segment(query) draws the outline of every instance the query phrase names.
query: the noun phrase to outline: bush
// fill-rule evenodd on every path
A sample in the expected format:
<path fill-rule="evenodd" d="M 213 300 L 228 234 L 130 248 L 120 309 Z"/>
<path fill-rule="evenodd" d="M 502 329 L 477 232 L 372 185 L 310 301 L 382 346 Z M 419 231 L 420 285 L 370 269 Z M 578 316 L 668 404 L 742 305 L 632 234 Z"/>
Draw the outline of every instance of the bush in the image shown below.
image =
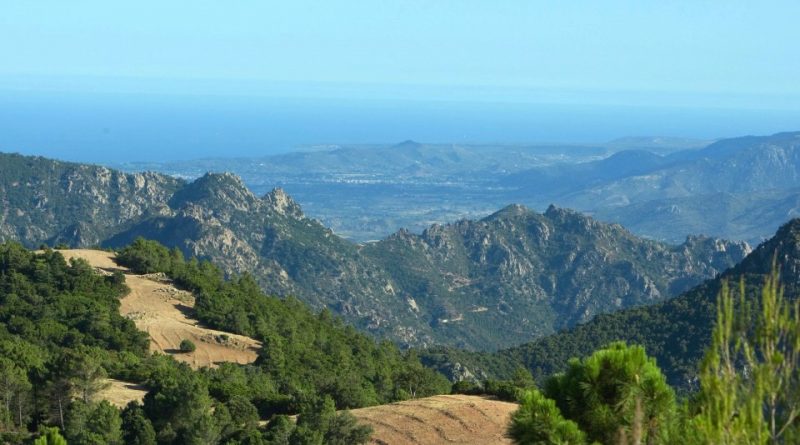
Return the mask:
<path fill-rule="evenodd" d="M 180 351 L 184 353 L 190 353 L 195 351 L 196 350 L 196 346 L 192 341 L 188 339 L 183 339 L 185 340 L 182 340 L 179 346 Z"/>

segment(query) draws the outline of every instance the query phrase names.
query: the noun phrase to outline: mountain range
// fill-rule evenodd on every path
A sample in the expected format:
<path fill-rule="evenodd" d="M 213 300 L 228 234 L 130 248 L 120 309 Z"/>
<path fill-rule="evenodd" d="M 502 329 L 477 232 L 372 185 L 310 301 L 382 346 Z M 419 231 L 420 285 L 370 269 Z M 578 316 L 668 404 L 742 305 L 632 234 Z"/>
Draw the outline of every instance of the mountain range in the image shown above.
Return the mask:
<path fill-rule="evenodd" d="M 749 136 L 711 141 L 699 141 L 664 138 L 629 138 L 602 144 L 575 146 L 481 146 L 408 142 L 378 146 L 325 146 L 294 153 L 249 159 L 215 159 L 163 163 L 125 164 L 120 167 L 133 171 L 148 169 L 193 179 L 211 171 L 230 171 L 240 175 L 251 189 L 262 195 L 278 184 L 302 204 L 306 212 L 343 236 L 358 241 L 382 239 L 402 226 L 418 233 L 435 223 L 484 218 L 508 203 L 519 203 L 543 212 L 550 204 L 575 209 L 605 221 L 620 223 L 639 236 L 680 244 L 689 233 L 759 243 L 765 240 L 785 221 L 800 214 L 800 132 L 787 132 L 766 136 Z"/>
<path fill-rule="evenodd" d="M 536 376 L 542 378 L 564 370 L 572 357 L 583 357 L 615 340 L 644 346 L 648 354 L 654 358 L 672 386 L 684 390 L 696 389 L 698 365 L 710 341 L 717 315 L 717 298 L 724 282 L 736 288 L 741 280 L 749 290 L 749 298 L 757 298 L 761 287 L 776 265 L 786 297 L 792 299 L 800 298 L 800 219 L 793 219 L 780 227 L 774 236 L 760 245 L 737 265 L 675 298 L 648 306 L 632 308 L 598 316 L 587 322 L 532 342 L 505 349 L 492 354 L 468 352 L 444 348 L 433 348 L 425 353 L 425 360 L 429 366 L 439 369 L 452 378 L 467 375 L 497 376 L 510 379 L 517 366 L 524 366 Z"/>
<path fill-rule="evenodd" d="M 485 351 L 520 344 L 592 319 L 595 315 L 666 300 L 719 273 L 741 260 L 749 251 L 747 244 L 704 237 L 688 237 L 680 246 L 639 238 L 617 224 L 605 224 L 573 211 L 551 207 L 541 214 L 519 205 L 508 206 L 486 218 L 431 226 L 419 235 L 402 230 L 378 242 L 357 244 L 340 237 L 316 220 L 306 217 L 298 204 L 279 188 L 258 198 L 233 174 L 207 174 L 192 182 L 154 173 L 125 174 L 108 168 L 4 154 L 0 158 L 0 198 L 4 205 L 0 228 L 2 240 L 18 240 L 33 248 L 42 243 L 54 245 L 118 247 L 140 237 L 151 238 L 192 256 L 211 259 L 229 273 L 251 273 L 268 293 L 281 296 L 293 295 L 317 309 L 328 308 L 352 324 L 368 332 L 409 346 L 448 345 Z"/>
<path fill-rule="evenodd" d="M 634 232 L 658 239 L 674 241 L 681 239 L 688 233 L 702 233 L 755 242 L 763 241 L 783 222 L 800 214 L 798 189 L 800 185 L 800 132 L 787 132 L 763 137 L 751 136 L 720 140 L 701 149 L 684 150 L 662 155 L 643 150 L 621 151 L 601 160 L 584 163 L 542 167 L 516 173 L 505 178 L 504 185 L 517 188 L 517 198 L 523 202 L 541 196 L 547 201 L 582 210 L 605 220 L 619 222 Z"/>

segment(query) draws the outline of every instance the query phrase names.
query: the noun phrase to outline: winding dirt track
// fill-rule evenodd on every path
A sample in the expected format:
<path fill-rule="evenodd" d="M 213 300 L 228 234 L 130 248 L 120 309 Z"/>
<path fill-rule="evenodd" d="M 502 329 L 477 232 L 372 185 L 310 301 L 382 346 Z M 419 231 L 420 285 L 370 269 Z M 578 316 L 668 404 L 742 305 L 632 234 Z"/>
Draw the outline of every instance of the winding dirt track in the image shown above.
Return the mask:
<path fill-rule="evenodd" d="M 82 249 L 60 251 L 67 259 L 75 257 L 84 259 L 95 268 L 107 273 L 119 270 L 125 273 L 126 283 L 132 291 L 121 300 L 120 314 L 134 321 L 139 329 L 148 333 L 151 339 L 150 350 L 170 355 L 176 359 L 187 363 L 194 368 L 213 367 L 222 362 L 251 363 L 256 359 L 260 343 L 254 339 L 211 329 L 201 326 L 198 321 L 191 317 L 194 305 L 194 299 L 190 293 L 177 289 L 167 281 L 154 277 L 131 274 L 129 270 L 118 265 L 113 260 L 114 254 L 110 252 Z M 179 346 L 183 339 L 191 340 L 197 347 L 193 353 L 180 353 Z"/>
<path fill-rule="evenodd" d="M 504 437 L 511 413 L 517 409 L 517 404 L 476 396 L 458 395 L 441 395 L 431 397 L 359 409 L 351 410 L 352 414 L 362 422 L 372 426 L 374 432 L 370 443 L 378 445 L 435 445 L 446 444 L 481 445 L 512 444 L 510 440 Z"/>

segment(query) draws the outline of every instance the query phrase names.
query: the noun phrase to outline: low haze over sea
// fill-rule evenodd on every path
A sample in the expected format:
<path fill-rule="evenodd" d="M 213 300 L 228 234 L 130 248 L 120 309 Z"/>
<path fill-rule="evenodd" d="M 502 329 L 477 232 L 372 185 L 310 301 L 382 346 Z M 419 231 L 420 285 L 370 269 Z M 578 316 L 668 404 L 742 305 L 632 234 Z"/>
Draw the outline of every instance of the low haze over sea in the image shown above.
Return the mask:
<path fill-rule="evenodd" d="M 715 107 L 711 98 L 703 103 L 687 106 L 660 99 L 657 106 L 649 105 L 646 97 L 612 103 L 612 92 L 588 105 L 580 104 L 580 92 L 573 94 L 571 100 L 554 103 L 520 100 L 511 91 L 493 98 L 480 97 L 476 100 L 465 94 L 440 94 L 431 88 L 428 100 L 424 90 L 410 97 L 384 95 L 380 99 L 366 94 L 345 98 L 334 95 L 302 96 L 223 94 L 170 94 L 166 92 L 81 92 L 0 90 L 0 151 L 39 155 L 67 160 L 102 163 L 160 160 L 164 161 L 210 157 L 246 157 L 267 155 L 295 150 L 302 146 L 335 144 L 391 143 L 409 139 L 431 143 L 598 143 L 626 136 L 678 136 L 702 139 L 711 139 L 747 134 L 768 134 L 800 126 L 800 110 L 786 106 L 740 107 L 730 103 Z"/>

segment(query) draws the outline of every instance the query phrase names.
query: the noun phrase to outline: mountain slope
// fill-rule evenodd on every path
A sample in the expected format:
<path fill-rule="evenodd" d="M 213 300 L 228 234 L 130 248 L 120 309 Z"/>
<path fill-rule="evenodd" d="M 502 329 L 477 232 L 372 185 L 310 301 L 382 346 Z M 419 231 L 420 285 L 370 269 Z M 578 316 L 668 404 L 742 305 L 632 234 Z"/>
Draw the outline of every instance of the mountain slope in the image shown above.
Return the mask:
<path fill-rule="evenodd" d="M 184 185 L 183 181 L 164 175 L 149 173 L 126 174 L 103 167 L 57 161 L 38 157 L 29 157 L 12 154 L 0 154 L 0 201 L 2 208 L 0 215 L 0 240 L 21 240 L 27 247 L 37 247 L 41 242 L 52 245 L 63 242 L 71 245 L 94 246 L 115 232 L 147 217 L 168 211 L 166 201 L 173 193 Z"/>
<path fill-rule="evenodd" d="M 419 236 L 402 231 L 382 242 L 366 245 L 364 252 L 380 263 L 391 274 L 395 294 L 404 295 L 417 317 L 428 320 L 434 328 L 462 341 L 457 346 L 511 344 L 540 336 L 590 319 L 598 314 L 660 301 L 677 294 L 702 280 L 703 276 L 713 276 L 747 253 L 747 247 L 706 238 L 691 238 L 679 246 L 670 246 L 637 238 L 618 225 L 603 224 L 572 211 L 551 207 L 542 215 L 520 206 L 510 206 L 484 219 L 431 227 Z M 504 338 L 493 340 L 499 329 Z"/>
<path fill-rule="evenodd" d="M 540 206 L 550 202 L 585 211 L 606 220 L 619 222 L 635 231 L 655 238 L 678 242 L 688 233 L 701 233 L 760 242 L 791 216 L 796 207 L 789 198 L 800 186 L 800 132 L 788 132 L 765 136 L 750 136 L 720 140 L 702 149 L 684 150 L 664 156 L 642 151 L 623 151 L 601 160 L 581 164 L 546 166 L 510 175 L 500 182 L 517 190 L 512 195 L 518 201 Z M 769 202 L 769 212 L 763 212 L 759 204 L 766 198 Z M 734 220 L 729 226 L 723 223 Z"/>
<path fill-rule="evenodd" d="M 109 245 L 124 245 L 141 235 L 180 248 L 188 254 L 211 258 L 230 272 L 252 272 L 270 294 L 294 295 L 318 308 L 329 307 L 360 328 L 411 345 L 448 344 L 466 348 L 492 349 L 529 340 L 592 318 L 596 314 L 663 300 L 727 268 L 747 253 L 747 246 L 697 237 L 675 247 L 637 238 L 620 227 L 599 223 L 576 213 L 553 208 L 541 215 L 519 206 L 510 206 L 483 220 L 432 227 L 419 236 L 402 231 L 382 241 L 361 246 L 340 239 L 318 223 L 303 216 L 298 206 L 279 190 L 257 199 L 232 175 L 207 175 L 178 192 L 170 201 L 174 215 L 150 219 L 110 239 Z"/>
<path fill-rule="evenodd" d="M 695 380 L 696 368 L 705 348 L 709 343 L 716 315 L 716 301 L 723 279 L 735 284 L 743 278 L 749 286 L 760 286 L 771 269 L 773 255 L 777 260 L 781 274 L 781 280 L 790 298 L 797 298 L 800 287 L 800 219 L 794 219 L 780 228 L 774 237 L 762 244 L 740 263 L 723 274 L 698 286 L 678 297 L 656 305 L 601 315 L 589 322 L 568 330 L 525 345 L 501 351 L 495 359 L 503 363 L 523 363 L 538 376 L 546 376 L 564 368 L 569 358 L 585 356 L 612 341 L 620 340 L 644 345 L 649 355 L 654 356 L 671 384 L 684 388 L 692 385 Z"/>
<path fill-rule="evenodd" d="M 641 202 L 655 199 L 676 198 L 717 193 L 746 193 L 777 189 L 795 188 L 800 186 L 800 132 L 794 133 L 784 133 L 763 137 L 749 137 L 729 139 L 717 142 L 703 149 L 690 151 L 688 155 L 679 153 L 668 157 L 665 166 L 654 168 L 640 174 L 631 175 L 565 197 L 570 204 L 582 208 L 601 207 L 614 202 Z M 604 199 L 598 200 L 599 195 Z"/>
<path fill-rule="evenodd" d="M 432 226 L 419 236 L 402 231 L 382 241 L 360 245 L 341 239 L 317 221 L 304 216 L 299 206 L 279 188 L 262 197 L 255 196 L 238 177 L 228 174 L 208 174 L 189 184 L 151 173 L 143 187 L 133 190 L 119 186 L 140 177 L 108 171 L 117 181 L 98 181 L 99 167 L 70 167 L 79 178 L 72 181 L 91 185 L 87 194 L 58 193 L 59 200 L 42 211 L 54 219 L 63 212 L 84 223 L 93 236 L 64 239 L 76 247 L 99 243 L 114 247 L 127 245 L 140 235 L 182 250 L 185 255 L 211 259 L 228 273 L 251 273 L 270 295 L 293 295 L 317 309 L 328 308 L 363 330 L 409 345 L 444 344 L 476 349 L 494 349 L 522 343 L 593 318 L 597 314 L 665 300 L 735 264 L 748 252 L 746 245 L 706 238 L 690 238 L 678 247 L 637 238 L 617 225 L 604 224 L 574 212 L 552 207 L 542 215 L 520 206 L 510 206 L 482 220 Z M 120 202 L 143 202 L 138 212 L 130 211 L 121 216 L 100 212 L 97 200 L 115 194 Z M 19 230 L 9 232 L 8 238 L 23 240 L 29 244 L 55 238 L 61 228 L 48 226 L 48 237 L 28 238 Z M 26 157 L 30 176 L 53 161 Z M 52 183 L 41 184 L 36 190 L 48 190 Z M 24 209 L 9 207 L 7 214 Z"/>
<path fill-rule="evenodd" d="M 85 260 L 93 267 L 103 273 L 123 272 L 126 284 L 130 289 L 130 293 L 120 300 L 120 315 L 135 322 L 137 329 L 148 333 L 150 340 L 150 350 L 171 356 L 177 360 L 185 362 L 195 369 L 202 367 L 214 367 L 223 362 L 229 362 L 245 364 L 255 362 L 261 344 L 256 340 L 243 336 L 211 329 L 200 325 L 198 321 L 188 316 L 194 309 L 195 297 L 190 293 L 176 288 L 166 278 L 132 274 L 130 270 L 117 264 L 114 260 L 115 255 L 110 252 L 91 250 L 59 250 L 65 259 L 78 258 Z M 186 338 L 196 345 L 196 350 L 189 352 L 180 352 L 180 344 Z"/>

